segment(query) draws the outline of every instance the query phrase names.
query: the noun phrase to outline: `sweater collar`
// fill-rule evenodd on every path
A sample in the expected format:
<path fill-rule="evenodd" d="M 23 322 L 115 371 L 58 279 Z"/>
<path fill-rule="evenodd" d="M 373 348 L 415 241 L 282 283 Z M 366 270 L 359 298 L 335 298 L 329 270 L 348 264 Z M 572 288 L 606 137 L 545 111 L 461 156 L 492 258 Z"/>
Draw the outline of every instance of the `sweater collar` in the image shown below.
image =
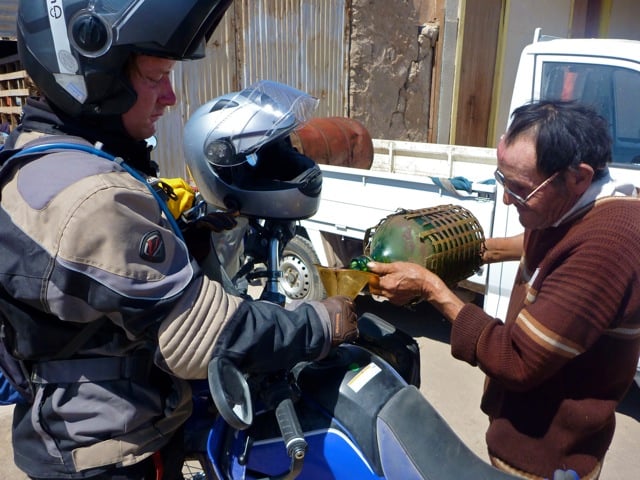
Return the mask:
<path fill-rule="evenodd" d="M 591 206 L 597 200 L 604 197 L 621 196 L 637 196 L 637 192 L 636 187 L 632 184 L 627 182 L 617 181 L 611 177 L 608 167 L 606 173 L 600 178 L 594 181 L 571 209 L 562 216 L 553 226 L 556 227 L 572 219 L 586 208 Z"/>

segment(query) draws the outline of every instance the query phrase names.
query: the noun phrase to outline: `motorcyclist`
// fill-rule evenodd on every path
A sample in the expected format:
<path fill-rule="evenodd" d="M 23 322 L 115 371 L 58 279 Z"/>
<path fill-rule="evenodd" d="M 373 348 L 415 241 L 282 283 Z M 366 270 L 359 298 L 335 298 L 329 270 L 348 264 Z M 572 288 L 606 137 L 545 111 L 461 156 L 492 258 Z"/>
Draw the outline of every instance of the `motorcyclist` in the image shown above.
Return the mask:
<path fill-rule="evenodd" d="M 17 18 L 18 46 L 21 60 L 43 97 L 27 101 L 21 124 L 7 139 L 0 172 L 0 314 L 9 348 L 31 374 L 35 401 L 14 406 L 13 435 L 14 462 L 32 478 L 81 478 L 112 479 L 181 478 L 180 428 L 191 412 L 191 394 L 187 379 L 207 379 L 207 366 L 213 351 L 230 358 L 246 370 L 279 370 L 302 360 L 322 358 L 331 347 L 358 334 L 352 302 L 340 296 L 302 304 L 292 311 L 272 304 L 229 295 L 221 285 L 203 274 L 147 185 L 121 167 L 121 161 L 143 176 L 157 175 L 145 139 L 155 132 L 155 122 L 176 99 L 169 76 L 175 61 L 203 57 L 205 43 L 232 1 L 228 0 L 126 1 L 65 0 L 54 2 L 20 1 Z M 62 147 L 10 161 L 9 156 L 32 146 L 63 142 L 83 149 Z M 95 147 L 119 159 L 114 161 L 92 152 Z"/>

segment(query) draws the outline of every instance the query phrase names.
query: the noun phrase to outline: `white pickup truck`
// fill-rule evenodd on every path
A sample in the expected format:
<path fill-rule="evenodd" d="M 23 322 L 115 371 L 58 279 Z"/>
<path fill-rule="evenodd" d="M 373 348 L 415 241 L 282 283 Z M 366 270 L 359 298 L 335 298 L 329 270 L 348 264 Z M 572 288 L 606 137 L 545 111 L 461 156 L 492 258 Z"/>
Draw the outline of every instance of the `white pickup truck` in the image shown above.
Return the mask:
<path fill-rule="evenodd" d="M 374 140 L 374 161 L 369 170 L 323 165 L 323 188 L 319 211 L 311 218 L 300 223 L 301 233 L 310 240 L 321 264 L 326 265 L 330 253 L 321 237 L 334 234 L 333 241 L 362 240 L 367 228 L 374 227 L 382 219 L 399 208 L 413 209 L 445 204 L 459 204 L 474 213 L 483 228 L 486 237 L 510 236 L 521 231 L 516 210 L 502 203 L 502 191 L 492 181 L 496 163 L 496 149 L 382 140 Z M 535 99 L 555 98 L 576 99 L 593 105 L 610 121 L 614 156 L 612 175 L 632 180 L 640 187 L 640 41 L 604 39 L 554 39 L 542 37 L 537 29 L 534 41 L 523 50 L 517 72 L 510 110 Z M 484 309 L 493 316 L 504 318 L 517 266 L 516 262 L 489 265 L 463 285 L 483 295 Z M 450 179 L 462 176 L 472 184 L 471 191 L 453 191 L 439 185 L 438 179 Z"/>

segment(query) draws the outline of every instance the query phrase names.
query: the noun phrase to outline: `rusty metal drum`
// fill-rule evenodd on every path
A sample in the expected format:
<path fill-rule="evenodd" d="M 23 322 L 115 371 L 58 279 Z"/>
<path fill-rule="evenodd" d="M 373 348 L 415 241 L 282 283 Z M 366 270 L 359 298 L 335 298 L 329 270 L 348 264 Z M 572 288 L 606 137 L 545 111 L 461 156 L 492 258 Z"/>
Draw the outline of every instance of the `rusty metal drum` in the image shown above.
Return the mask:
<path fill-rule="evenodd" d="M 319 164 L 323 164 L 356 168 L 370 169 L 373 159 L 373 142 L 367 129 L 358 121 L 344 117 L 329 117 L 325 118 L 312 118 L 289 135 L 293 145 L 301 153 L 309 157 Z"/>

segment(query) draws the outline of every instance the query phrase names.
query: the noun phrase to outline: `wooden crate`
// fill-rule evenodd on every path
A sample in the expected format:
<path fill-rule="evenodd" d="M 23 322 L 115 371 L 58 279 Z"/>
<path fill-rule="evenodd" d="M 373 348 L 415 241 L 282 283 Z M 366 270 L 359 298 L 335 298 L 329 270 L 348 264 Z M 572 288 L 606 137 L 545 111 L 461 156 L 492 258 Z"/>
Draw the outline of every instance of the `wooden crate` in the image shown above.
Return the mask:
<path fill-rule="evenodd" d="M 0 59 L 0 125 L 8 124 L 12 130 L 19 122 L 23 105 L 29 95 L 35 94 L 35 86 L 23 68 L 17 55 Z"/>

